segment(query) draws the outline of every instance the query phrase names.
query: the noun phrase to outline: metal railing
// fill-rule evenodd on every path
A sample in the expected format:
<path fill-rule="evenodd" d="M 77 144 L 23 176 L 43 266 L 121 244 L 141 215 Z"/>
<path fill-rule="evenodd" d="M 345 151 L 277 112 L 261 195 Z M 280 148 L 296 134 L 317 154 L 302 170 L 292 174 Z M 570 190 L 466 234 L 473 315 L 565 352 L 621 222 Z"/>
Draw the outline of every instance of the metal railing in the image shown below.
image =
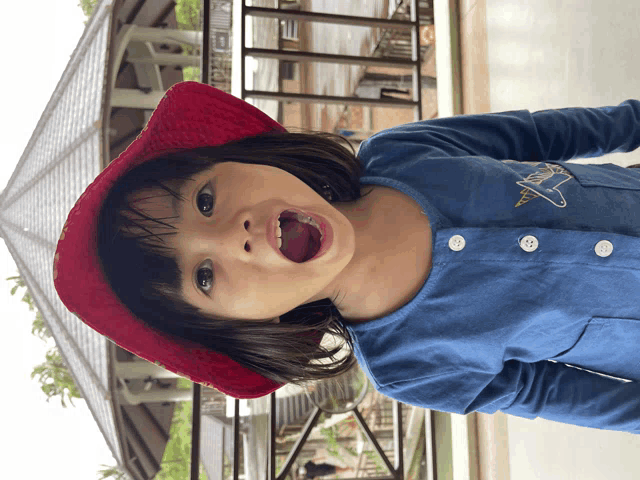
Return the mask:
<path fill-rule="evenodd" d="M 332 14 L 248 6 L 242 0 L 241 33 L 242 42 L 241 47 L 241 98 L 267 99 L 283 101 L 294 101 L 306 103 L 321 103 L 362 105 L 403 108 L 414 108 L 414 120 L 420 120 L 422 111 L 421 89 L 421 62 L 419 32 L 420 25 L 419 12 L 419 0 L 411 0 L 410 21 Z M 248 56 L 252 57 L 304 62 L 325 62 L 345 64 L 356 64 L 366 66 L 392 66 L 411 67 L 413 84 L 412 93 L 412 100 L 393 98 L 372 99 L 349 96 L 335 96 L 304 93 L 291 93 L 250 90 L 246 90 L 245 79 L 246 75 L 244 58 Z M 269 49 L 249 48 L 245 45 L 246 37 L 246 16 L 273 18 L 284 20 L 300 20 L 345 25 L 407 30 L 412 33 L 411 59 L 393 58 L 375 58 L 367 56 L 338 55 L 304 51 L 287 51 L 279 49 Z"/>
<path fill-rule="evenodd" d="M 269 400 L 269 423 L 267 447 L 267 463 L 266 480 L 285 480 L 299 456 L 324 410 L 320 406 L 315 406 L 308 416 L 298 438 L 290 450 L 280 472 L 276 471 L 277 401 L 276 394 L 272 393 Z M 393 430 L 393 463 L 388 457 L 357 405 L 349 410 L 353 415 L 361 431 L 371 444 L 388 470 L 389 474 L 375 477 L 365 477 L 369 480 L 404 480 L 403 425 L 403 411 L 401 402 L 392 400 Z M 191 480 L 199 479 L 201 420 L 201 414 L 200 403 L 202 391 L 200 385 L 194 384 L 192 438 L 191 467 Z M 240 476 L 240 400 L 236 399 L 234 401 L 232 460 L 232 470 L 233 480 L 238 480 Z M 346 477 L 344 480 L 355 480 Z"/>
<path fill-rule="evenodd" d="M 391 475 L 375 477 L 368 477 L 368 480 L 404 480 L 403 436 L 402 403 L 393 400 L 393 411 L 394 427 L 393 431 L 394 449 L 394 461 L 393 465 L 382 448 L 356 405 L 350 410 L 353 414 L 362 431 L 374 447 Z M 275 452 L 276 448 L 276 394 L 272 393 L 270 399 L 270 413 L 268 453 L 267 480 L 284 480 L 292 467 L 323 412 L 322 408 L 316 406 L 308 418 L 298 439 L 291 449 L 280 472 L 276 472 Z M 234 464 L 234 480 L 238 480 L 238 472 Z M 357 479 L 344 478 L 343 480 L 355 480 Z"/>
<path fill-rule="evenodd" d="M 422 110 L 421 60 L 419 37 L 420 31 L 419 0 L 411 0 L 410 21 L 311 12 L 248 6 L 242 0 L 241 31 L 241 98 L 265 99 L 306 103 L 377 106 L 382 107 L 413 108 L 415 121 L 421 120 Z M 245 57 L 264 58 L 298 62 L 323 62 L 369 66 L 403 67 L 412 69 L 412 100 L 390 97 L 377 99 L 340 96 L 248 90 L 245 85 Z M 356 26 L 364 26 L 407 31 L 411 32 L 411 59 L 395 57 L 386 58 L 320 53 L 309 51 L 296 51 L 277 49 L 250 48 L 245 45 L 247 16 L 273 18 L 281 20 L 298 20 Z M 280 472 L 276 472 L 276 396 L 273 392 L 270 397 L 267 468 L 267 480 L 284 480 L 289 472 L 321 415 L 322 409 L 316 406 L 309 416 L 300 436 L 291 449 Z M 389 476 L 369 477 L 370 480 L 404 480 L 402 403 L 393 400 L 393 419 L 394 463 L 390 461 L 356 405 L 351 411 L 362 431 L 378 453 L 389 471 Z M 198 480 L 200 460 L 200 414 L 201 386 L 194 383 L 193 396 L 193 416 L 191 470 L 191 480 Z M 201 74 L 205 83 L 210 67 L 210 0 L 203 0 L 203 37 Z M 234 403 L 233 436 L 233 480 L 238 480 L 240 473 L 240 402 L 237 398 Z"/>

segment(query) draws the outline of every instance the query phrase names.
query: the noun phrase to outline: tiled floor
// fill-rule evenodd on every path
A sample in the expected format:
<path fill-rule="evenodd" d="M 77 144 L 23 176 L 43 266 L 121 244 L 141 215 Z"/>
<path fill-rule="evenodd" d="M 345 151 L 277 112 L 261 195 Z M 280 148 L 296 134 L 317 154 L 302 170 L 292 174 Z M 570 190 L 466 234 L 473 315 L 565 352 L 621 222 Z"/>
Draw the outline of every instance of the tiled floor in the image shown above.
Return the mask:
<path fill-rule="evenodd" d="M 479 113 L 523 109 L 534 111 L 552 108 L 579 107 L 595 107 L 618 104 L 629 98 L 640 99 L 640 1 L 634 0 L 459 0 L 460 16 L 463 103 L 464 113 Z M 489 416 L 481 416 L 478 422 L 479 432 L 485 429 L 486 446 L 492 444 L 494 450 L 485 451 L 483 458 L 494 465 L 485 465 L 484 471 L 494 474 L 489 478 L 546 479 L 580 479 L 639 478 L 640 470 L 634 466 L 640 447 L 640 436 L 571 426 L 538 419 L 532 421 L 509 416 L 500 418 L 497 425 L 491 425 Z M 626 165 L 640 162 L 640 149 L 630 154 L 613 154 L 588 161 Z M 499 459 L 507 451 L 508 459 Z"/>
<path fill-rule="evenodd" d="M 485 107 L 494 112 L 524 108 L 532 111 L 554 108 L 616 105 L 629 98 L 640 98 L 640 57 L 637 52 L 640 41 L 640 3 L 636 0 L 544 0 L 529 1 L 515 0 L 460 0 L 466 11 L 462 16 L 461 27 L 468 42 L 466 65 L 470 64 L 465 79 L 472 96 L 466 103 Z M 640 163 L 640 151 L 625 155 L 616 154 L 601 161 L 625 164 Z M 480 63 L 486 47 L 486 70 Z M 486 33 L 482 32 L 482 18 L 486 26 Z M 484 94 L 489 89 L 488 104 Z"/>

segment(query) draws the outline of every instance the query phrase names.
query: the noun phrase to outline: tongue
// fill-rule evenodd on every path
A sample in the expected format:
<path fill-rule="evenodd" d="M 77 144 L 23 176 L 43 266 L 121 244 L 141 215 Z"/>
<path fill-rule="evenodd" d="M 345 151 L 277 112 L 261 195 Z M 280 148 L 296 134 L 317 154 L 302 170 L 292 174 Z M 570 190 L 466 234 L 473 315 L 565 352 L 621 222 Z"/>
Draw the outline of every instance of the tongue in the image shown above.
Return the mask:
<path fill-rule="evenodd" d="M 308 224 L 302 223 L 294 219 L 285 219 L 281 218 L 282 240 L 282 245 L 280 249 L 287 258 L 297 263 L 302 263 L 312 258 L 320 250 L 320 232 L 314 227 Z"/>

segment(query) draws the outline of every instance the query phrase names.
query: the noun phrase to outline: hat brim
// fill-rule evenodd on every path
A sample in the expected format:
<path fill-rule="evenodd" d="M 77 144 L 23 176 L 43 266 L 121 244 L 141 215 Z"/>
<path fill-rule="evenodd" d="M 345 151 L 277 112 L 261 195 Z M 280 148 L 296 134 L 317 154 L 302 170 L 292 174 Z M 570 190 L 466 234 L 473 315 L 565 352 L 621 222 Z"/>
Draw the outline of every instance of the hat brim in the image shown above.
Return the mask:
<path fill-rule="evenodd" d="M 69 214 L 58 243 L 54 261 L 54 285 L 64 305 L 87 325 L 128 351 L 192 381 L 210 387 L 237 398 L 255 398 L 269 394 L 282 386 L 240 365 L 226 356 L 214 352 L 204 347 L 152 329 L 130 312 L 118 299 L 108 284 L 97 254 L 98 216 L 108 192 L 118 179 L 135 167 L 164 153 L 206 146 L 213 146 L 271 131 L 286 131 L 281 125 L 248 103 L 205 84 L 183 81 L 167 91 L 150 118 L 146 127 L 133 143 L 96 177 L 77 201 Z"/>

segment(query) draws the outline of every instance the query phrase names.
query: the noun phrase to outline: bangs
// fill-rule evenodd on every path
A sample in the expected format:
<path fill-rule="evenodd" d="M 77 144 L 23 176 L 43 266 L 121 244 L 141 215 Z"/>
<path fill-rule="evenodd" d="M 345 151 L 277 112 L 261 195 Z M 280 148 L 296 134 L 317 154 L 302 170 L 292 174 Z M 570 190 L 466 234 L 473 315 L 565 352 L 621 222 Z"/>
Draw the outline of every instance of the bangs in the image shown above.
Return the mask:
<path fill-rule="evenodd" d="M 143 164 L 124 175 L 109 193 L 100 214 L 98 238 L 98 252 L 105 275 L 114 292 L 137 317 L 142 319 L 157 318 L 159 306 L 171 302 L 185 303 L 181 301 L 181 286 L 184 276 L 177 263 L 176 252 L 166 237 L 177 234 L 176 225 L 179 221 L 178 206 L 185 200 L 179 192 L 186 183 L 192 180 L 195 175 L 212 166 L 212 161 L 208 159 L 197 161 L 176 155 L 171 158 L 160 158 Z M 168 200 L 164 214 L 156 215 L 141 208 L 146 201 L 151 202 L 155 197 Z M 136 193 L 141 197 L 135 198 Z"/>
<path fill-rule="evenodd" d="M 166 236 L 176 234 L 178 225 L 181 219 L 181 213 L 180 203 L 184 202 L 184 198 L 176 191 L 161 183 L 160 188 L 152 186 L 150 190 L 142 190 L 127 197 L 127 202 L 115 213 L 121 234 L 126 237 L 139 239 L 142 245 L 148 245 L 151 249 L 158 248 L 163 252 L 172 250 L 166 244 Z"/>

